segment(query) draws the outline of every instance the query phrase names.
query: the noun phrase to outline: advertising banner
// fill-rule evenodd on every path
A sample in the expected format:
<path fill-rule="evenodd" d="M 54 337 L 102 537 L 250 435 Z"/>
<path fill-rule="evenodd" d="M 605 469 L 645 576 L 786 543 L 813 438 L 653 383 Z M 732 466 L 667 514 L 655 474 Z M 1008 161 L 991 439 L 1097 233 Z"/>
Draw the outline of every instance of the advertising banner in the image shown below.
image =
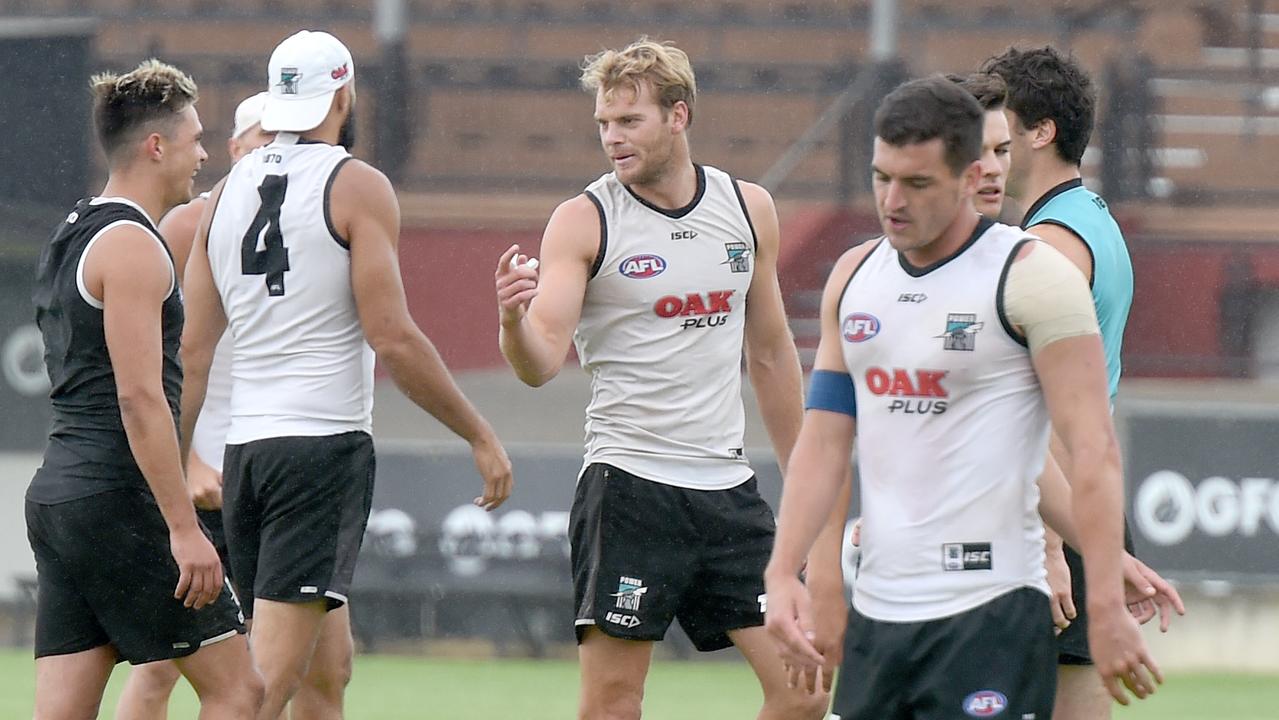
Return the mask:
<path fill-rule="evenodd" d="M 42 451 L 46 441 L 50 414 L 48 397 L 49 381 L 43 358 L 43 343 L 35 320 L 31 297 L 35 260 L 28 262 L 24 257 L 22 262 L 0 262 L 0 409 L 0 450 Z"/>
<path fill-rule="evenodd" d="M 1128 514 L 1139 557 L 1158 570 L 1172 577 L 1229 579 L 1247 582 L 1273 582 L 1279 579 L 1279 440 L 1279 415 L 1250 414 L 1236 407 L 1215 414 L 1204 409 L 1183 407 L 1129 413 L 1125 440 Z"/>

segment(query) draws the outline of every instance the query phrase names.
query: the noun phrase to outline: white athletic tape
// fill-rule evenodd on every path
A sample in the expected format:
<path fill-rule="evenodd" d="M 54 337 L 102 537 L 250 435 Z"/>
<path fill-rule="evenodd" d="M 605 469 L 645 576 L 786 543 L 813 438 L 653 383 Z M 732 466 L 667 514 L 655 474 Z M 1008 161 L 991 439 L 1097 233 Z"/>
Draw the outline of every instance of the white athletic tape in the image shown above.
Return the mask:
<path fill-rule="evenodd" d="M 530 258 L 523 264 L 531 269 L 537 269 L 539 262 L 536 258 Z M 520 264 L 518 261 L 518 254 L 511 258 L 510 265 L 510 269 L 513 270 L 517 268 Z"/>

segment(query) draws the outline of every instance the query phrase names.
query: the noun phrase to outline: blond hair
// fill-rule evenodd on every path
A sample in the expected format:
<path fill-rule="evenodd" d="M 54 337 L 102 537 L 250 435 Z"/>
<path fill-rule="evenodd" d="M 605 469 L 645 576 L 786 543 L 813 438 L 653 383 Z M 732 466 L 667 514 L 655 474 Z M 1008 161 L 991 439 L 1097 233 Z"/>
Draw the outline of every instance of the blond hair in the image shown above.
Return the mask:
<path fill-rule="evenodd" d="M 621 50 L 606 50 L 585 58 L 580 81 L 583 89 L 593 93 L 602 90 L 607 100 L 619 88 L 631 89 L 638 95 L 644 83 L 648 84 L 663 110 L 669 110 L 678 102 L 684 102 L 688 108 L 690 126 L 696 93 L 695 77 L 687 54 L 669 42 L 656 42 L 644 36 Z"/>
<path fill-rule="evenodd" d="M 150 58 L 131 71 L 122 75 L 109 72 L 96 74 L 91 79 L 90 84 L 94 97 L 93 118 L 99 141 L 110 160 L 140 130 L 148 127 L 163 130 L 168 127 L 155 128 L 157 124 L 163 126 L 172 121 L 176 116 L 198 100 L 198 90 L 194 80 L 177 68 Z"/>

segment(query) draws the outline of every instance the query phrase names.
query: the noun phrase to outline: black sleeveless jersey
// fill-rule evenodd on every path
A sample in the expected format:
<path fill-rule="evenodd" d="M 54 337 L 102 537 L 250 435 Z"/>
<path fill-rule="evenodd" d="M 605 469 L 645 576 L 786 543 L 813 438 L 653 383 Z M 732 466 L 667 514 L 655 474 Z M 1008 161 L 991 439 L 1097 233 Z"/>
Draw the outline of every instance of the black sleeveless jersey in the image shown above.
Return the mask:
<path fill-rule="evenodd" d="M 92 243 L 107 231 L 124 223 L 142 226 L 169 252 L 149 218 L 136 204 L 121 198 L 97 198 L 82 201 L 54 231 L 39 259 L 33 301 L 45 348 L 44 357 L 51 383 L 52 422 L 43 462 L 27 491 L 28 500 L 51 505 L 121 488 L 148 488 L 130 449 L 121 417 L 114 374 L 105 339 L 102 305 L 83 285 L 82 258 Z M 182 372 L 178 353 L 184 314 L 175 276 L 174 286 L 162 306 L 163 388 L 176 424 L 181 390 Z"/>

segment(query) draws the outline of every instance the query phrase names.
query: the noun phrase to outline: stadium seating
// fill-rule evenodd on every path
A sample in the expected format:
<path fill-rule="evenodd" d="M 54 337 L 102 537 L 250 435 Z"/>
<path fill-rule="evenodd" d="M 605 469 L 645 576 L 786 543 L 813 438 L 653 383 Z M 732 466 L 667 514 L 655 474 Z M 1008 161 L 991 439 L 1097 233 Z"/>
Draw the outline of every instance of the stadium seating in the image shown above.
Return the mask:
<path fill-rule="evenodd" d="M 745 179 L 759 179 L 804 133 L 869 62 L 870 0 L 711 0 L 695 3 L 666 0 L 408 0 L 407 53 L 411 117 L 407 147 L 393 147 L 374 130 L 376 86 L 383 55 L 371 26 L 375 4 L 303 0 L 46 0 L 0 0 L 0 13 L 33 15 L 96 14 L 101 20 L 97 46 L 104 65 L 122 69 L 152 54 L 188 67 L 201 86 L 201 115 L 210 138 L 226 137 L 234 104 L 258 85 L 268 49 L 299 26 L 331 29 L 349 44 L 362 71 L 360 155 L 406 157 L 399 185 L 411 217 L 437 208 L 458 222 L 488 222 L 494 196 L 528 195 L 531 208 L 574 192 L 606 169 L 590 114 L 591 100 L 575 87 L 582 57 L 646 34 L 675 41 L 695 58 L 700 90 L 691 137 L 696 157 Z M 900 0 L 899 53 L 913 73 L 970 69 L 1009 44 L 1068 46 L 1099 82 L 1101 122 L 1083 166 L 1090 184 L 1102 176 L 1102 129 L 1145 122 L 1152 128 L 1150 183 L 1124 178 L 1124 195 L 1149 202 L 1120 209 L 1135 227 L 1150 207 L 1263 206 L 1279 198 L 1279 179 L 1268 161 L 1279 149 L 1279 15 L 1261 15 L 1259 53 L 1249 53 L 1249 0 L 1131 0 L 1120 2 L 1065 0 L 982 0 L 961 4 L 929 0 Z M 856 143 L 830 129 L 774 190 L 783 208 L 800 201 L 833 201 L 845 165 L 865 162 Z M 1132 89 L 1112 93 L 1113 69 L 1130 69 L 1149 62 L 1150 116 L 1108 122 L 1130 103 Z M 847 240 L 848 222 L 819 216 L 805 221 L 783 209 L 783 218 L 825 238 L 807 262 L 826 263 Z M 213 144 L 204 177 L 217 178 L 228 168 L 219 146 Z M 518 223 L 526 211 L 508 207 L 503 223 Z M 448 202 L 407 200 L 416 192 L 436 194 Z M 796 288 L 788 298 L 799 308 L 809 288 Z M 1217 231 L 1232 238 L 1238 231 L 1229 222 Z M 801 315 L 797 330 L 812 325 Z M 529 226 L 542 219 L 528 212 Z M 787 238 L 802 245 L 812 238 Z"/>
<path fill-rule="evenodd" d="M 628 41 L 641 31 L 676 41 L 696 58 L 703 87 L 694 139 L 703 160 L 724 164 L 742 177 L 759 177 L 800 136 L 866 59 L 869 3 L 732 0 L 696 4 L 631 0 L 613 3 L 572 0 L 413 0 L 405 41 L 415 82 L 414 139 L 405 187 L 481 190 L 495 182 L 500 189 L 569 190 L 601 168 L 583 99 L 574 89 L 575 65 L 589 52 Z M 990 0 L 961 12 L 952 5 L 922 0 L 902 0 L 901 49 L 915 72 L 970 68 L 1005 45 L 1068 41 L 1087 67 L 1098 76 L 1119 53 L 1117 40 L 1131 30 L 1136 42 L 1122 51 L 1147 55 L 1158 67 L 1165 120 L 1157 192 L 1181 200 L 1197 187 L 1229 193 L 1245 174 L 1230 171 L 1237 159 L 1247 162 L 1273 141 L 1262 119 L 1252 139 L 1235 140 L 1242 118 L 1275 113 L 1242 92 L 1222 98 L 1222 83 L 1248 83 L 1241 0 L 1204 5 L 1188 0 L 1130 2 L 1133 13 L 1055 0 L 1013 3 Z M 188 65 L 202 85 L 204 122 L 214 136 L 226 132 L 231 104 L 250 89 L 266 50 L 299 24 L 328 27 L 346 39 L 361 65 L 375 75 L 381 55 L 369 24 L 373 5 L 322 4 L 319 20 L 315 4 L 293 0 L 233 0 L 215 5 L 202 0 L 92 0 L 73 7 L 102 15 L 99 51 L 108 64 L 123 65 L 152 53 Z M 840 168 L 833 133 L 801 164 L 780 191 L 806 197 L 833 185 Z M 1191 84 L 1179 68 L 1191 57 L 1217 67 L 1211 83 Z M 56 0 L 43 6 L 49 13 L 70 12 L 74 5 Z M 1192 132 L 1187 124 L 1226 128 L 1226 132 Z M 508 116 L 513 105 L 528 109 L 522 122 Z M 30 3 L 10 0 L 8 5 L 34 12 Z M 1279 30 L 1266 31 L 1267 42 L 1279 40 Z M 208 170 L 223 170 L 215 156 Z"/>
<path fill-rule="evenodd" d="M 761 176 L 815 120 L 866 60 L 871 2 L 732 0 L 692 3 L 633 0 L 597 2 L 578 0 L 408 0 L 407 48 L 415 103 L 412 142 L 401 188 L 569 192 L 602 168 L 583 98 L 575 90 L 576 66 L 585 54 L 628 41 L 641 32 L 676 41 L 696 58 L 702 90 L 694 139 L 700 157 L 748 178 Z M 1150 0 L 1085 4 L 1063 0 L 984 1 L 959 7 L 930 0 L 901 0 L 901 50 L 914 72 L 971 68 L 1006 44 L 1067 43 L 1095 75 L 1102 76 L 1109 61 L 1128 62 L 1140 53 L 1154 63 L 1157 104 L 1154 194 L 1176 202 L 1236 196 L 1241 203 L 1279 194 L 1279 177 L 1257 172 L 1275 143 L 1279 93 L 1266 90 L 1277 50 L 1262 51 L 1259 74 L 1248 69 L 1246 1 Z M 253 88 L 267 49 L 298 26 L 325 27 L 343 37 L 368 75 L 376 77 L 381 54 L 370 24 L 376 3 L 314 2 L 299 0 L 84 0 L 0 0 L 5 13 L 35 15 L 96 14 L 102 19 L 97 45 L 104 64 L 120 68 L 152 54 L 188 66 L 202 87 L 202 116 L 211 137 L 225 136 L 234 103 Z M 840 168 L 839 141 L 829 132 L 779 189 L 782 196 L 831 196 Z M 362 153 L 372 155 L 372 91 L 361 95 Z M 1265 47 L 1279 45 L 1279 24 L 1267 15 L 1260 34 Z M 220 175 L 226 164 L 215 151 L 206 170 Z M 522 123 L 508 116 L 511 106 L 528 108 Z M 1088 171 L 1098 169 L 1095 150 Z M 1262 190 L 1240 195 L 1246 185 Z"/>

